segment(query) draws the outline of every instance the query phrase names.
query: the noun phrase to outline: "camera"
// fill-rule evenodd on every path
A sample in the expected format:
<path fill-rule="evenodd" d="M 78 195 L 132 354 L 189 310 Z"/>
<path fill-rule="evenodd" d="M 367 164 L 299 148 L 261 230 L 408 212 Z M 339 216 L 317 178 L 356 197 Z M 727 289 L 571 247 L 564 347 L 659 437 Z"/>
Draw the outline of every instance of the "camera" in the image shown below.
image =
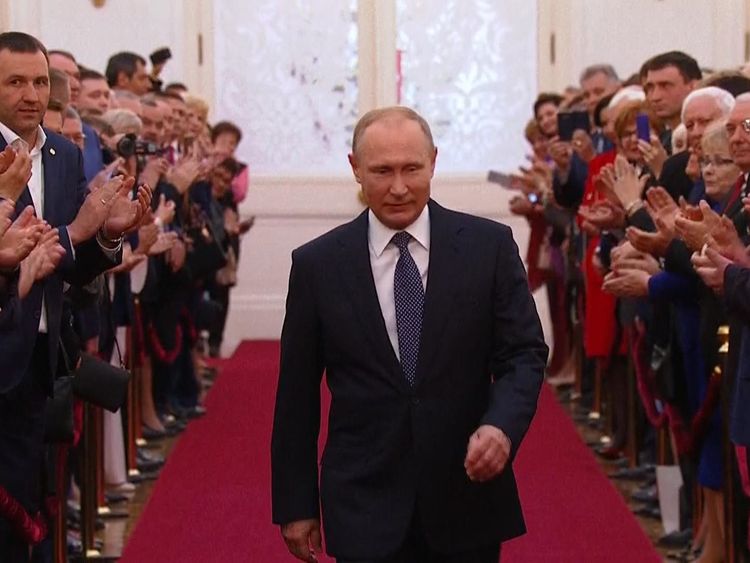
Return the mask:
<path fill-rule="evenodd" d="M 141 156 L 146 156 L 159 155 L 163 154 L 163 150 L 155 143 L 138 140 L 135 134 L 130 133 L 125 135 L 117 142 L 116 149 L 117 154 L 124 158 L 128 158 L 134 155 Z"/>

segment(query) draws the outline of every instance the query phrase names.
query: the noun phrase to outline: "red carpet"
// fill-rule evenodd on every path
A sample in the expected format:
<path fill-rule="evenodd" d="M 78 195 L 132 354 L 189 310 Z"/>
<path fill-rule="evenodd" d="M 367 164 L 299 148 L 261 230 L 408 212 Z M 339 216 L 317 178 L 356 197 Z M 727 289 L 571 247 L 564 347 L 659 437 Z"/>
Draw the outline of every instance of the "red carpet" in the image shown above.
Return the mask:
<path fill-rule="evenodd" d="M 289 562 L 294 560 L 287 552 L 276 527 L 270 523 L 270 436 L 278 360 L 278 342 L 255 342 L 242 344 L 233 358 L 223 363 L 223 370 L 207 400 L 208 415 L 190 424 L 173 451 L 120 561 L 128 563 Z M 571 421 L 545 387 L 537 416 L 515 464 L 529 532 L 526 536 L 504 544 L 502 563 L 512 562 L 655 562 L 661 560 L 616 490 L 601 471 L 591 453 L 581 441 Z"/>

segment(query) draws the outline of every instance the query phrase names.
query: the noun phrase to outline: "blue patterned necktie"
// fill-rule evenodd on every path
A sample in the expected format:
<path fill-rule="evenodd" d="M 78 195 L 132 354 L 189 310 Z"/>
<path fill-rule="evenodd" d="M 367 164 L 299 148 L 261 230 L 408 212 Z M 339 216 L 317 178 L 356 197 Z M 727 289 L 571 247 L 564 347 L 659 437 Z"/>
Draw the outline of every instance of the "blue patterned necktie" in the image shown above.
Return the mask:
<path fill-rule="evenodd" d="M 413 385 L 415 381 L 416 367 L 419 350 L 424 300 L 424 290 L 420 273 L 408 249 L 408 244 L 412 237 L 406 232 L 400 232 L 393 236 L 392 241 L 399 249 L 400 255 L 395 268 L 394 279 L 394 295 L 400 363 L 409 385 Z"/>

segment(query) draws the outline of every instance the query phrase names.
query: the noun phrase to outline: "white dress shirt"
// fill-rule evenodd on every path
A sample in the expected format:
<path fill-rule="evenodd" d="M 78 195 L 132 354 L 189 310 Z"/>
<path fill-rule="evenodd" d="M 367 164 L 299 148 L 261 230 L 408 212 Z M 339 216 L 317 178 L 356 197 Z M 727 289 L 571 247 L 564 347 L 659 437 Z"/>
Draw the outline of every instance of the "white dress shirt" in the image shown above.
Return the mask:
<path fill-rule="evenodd" d="M 385 226 L 370 209 L 368 216 L 368 244 L 372 273 L 381 310 L 389 338 L 397 358 L 399 354 L 394 292 L 394 277 L 396 264 L 401 253 L 391 239 L 398 231 Z M 421 275 L 423 287 L 426 291 L 429 260 L 430 236 L 430 223 L 428 206 L 425 206 L 422 212 L 416 220 L 404 230 L 412 236 L 408 248 Z"/>

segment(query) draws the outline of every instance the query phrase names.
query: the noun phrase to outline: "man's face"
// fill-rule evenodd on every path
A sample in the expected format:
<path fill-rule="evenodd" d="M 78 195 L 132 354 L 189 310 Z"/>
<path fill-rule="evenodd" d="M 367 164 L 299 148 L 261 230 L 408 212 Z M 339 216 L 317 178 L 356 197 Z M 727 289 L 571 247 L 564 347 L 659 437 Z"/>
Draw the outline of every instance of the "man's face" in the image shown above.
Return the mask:
<path fill-rule="evenodd" d="M 186 107 L 183 101 L 173 98 L 169 98 L 168 102 L 172 109 L 172 113 L 173 137 L 178 139 L 183 136 L 185 129 L 185 123 L 184 123 L 186 111 Z"/>
<path fill-rule="evenodd" d="M 43 122 L 43 126 L 48 129 L 58 134 L 62 134 L 63 121 L 63 117 L 62 112 L 48 109 L 44 115 Z"/>
<path fill-rule="evenodd" d="M 549 138 L 558 134 L 557 116 L 558 108 L 554 103 L 545 103 L 538 108 L 536 118 L 539 127 L 543 134 Z"/>
<path fill-rule="evenodd" d="M 75 106 L 76 106 L 81 87 L 80 80 L 80 72 L 76 63 L 66 56 L 55 53 L 49 55 L 49 67 L 65 72 L 69 79 L 70 93 L 70 103 Z"/>
<path fill-rule="evenodd" d="M 427 138 L 417 122 L 399 117 L 386 117 L 371 124 L 362 134 L 356 154 L 350 154 L 349 159 L 355 177 L 361 186 L 366 203 L 380 221 L 389 228 L 402 230 L 414 222 L 421 213 L 430 198 L 430 183 L 434 173 L 437 150 L 430 148 Z"/>
<path fill-rule="evenodd" d="M 717 103 L 711 98 L 707 96 L 703 96 L 691 101 L 685 109 L 684 116 L 684 124 L 687 131 L 688 147 L 696 151 L 700 151 L 701 141 L 704 132 L 707 126 L 713 121 L 722 117 L 722 113 Z"/>
<path fill-rule="evenodd" d="M 157 104 L 161 112 L 164 126 L 162 139 L 162 143 L 169 142 L 172 138 L 174 120 L 171 107 L 168 103 L 161 99 L 157 100 Z"/>
<path fill-rule="evenodd" d="M 30 53 L 15 53 L 3 48 L 0 52 L 0 121 L 11 129 L 28 142 L 34 139 L 36 130 L 41 123 L 48 104 L 50 88 L 47 62 L 42 52 Z"/>
<path fill-rule="evenodd" d="M 118 78 L 118 87 L 122 89 L 130 91 L 139 96 L 145 95 L 151 89 L 151 82 L 145 69 L 144 64 L 137 60 L 134 74 L 130 78 L 123 72 L 121 72 Z"/>
<path fill-rule="evenodd" d="M 738 166 L 745 172 L 750 171 L 750 134 L 745 130 L 744 121 L 750 119 L 750 101 L 738 101 L 729 116 L 726 127 L 730 138 L 730 152 L 733 159 Z"/>
<path fill-rule="evenodd" d="M 64 121 L 62 129 L 62 135 L 66 137 L 70 141 L 76 145 L 83 151 L 84 145 L 84 138 L 82 128 L 82 123 L 80 120 L 68 117 Z"/>
<path fill-rule="evenodd" d="M 142 109 L 141 118 L 143 126 L 141 136 L 143 140 L 159 144 L 163 143 L 164 135 L 164 126 L 162 109 L 158 106 L 151 106 L 147 104 L 142 104 Z"/>
<path fill-rule="evenodd" d="M 644 88 L 647 100 L 652 109 L 657 116 L 667 122 L 673 121 L 679 117 L 684 99 L 693 89 L 695 81 L 686 82 L 676 66 L 668 66 L 661 69 L 648 71 L 645 79 Z"/>
<path fill-rule="evenodd" d="M 617 83 L 609 78 L 604 72 L 599 72 L 580 82 L 586 107 L 590 115 L 593 115 L 595 109 L 599 101 L 606 96 L 612 93 L 617 87 Z"/>
<path fill-rule="evenodd" d="M 110 109 L 110 89 L 105 79 L 86 79 L 81 82 L 80 93 L 78 97 L 77 107 L 79 111 L 93 113 L 98 115 L 103 113 Z"/>

